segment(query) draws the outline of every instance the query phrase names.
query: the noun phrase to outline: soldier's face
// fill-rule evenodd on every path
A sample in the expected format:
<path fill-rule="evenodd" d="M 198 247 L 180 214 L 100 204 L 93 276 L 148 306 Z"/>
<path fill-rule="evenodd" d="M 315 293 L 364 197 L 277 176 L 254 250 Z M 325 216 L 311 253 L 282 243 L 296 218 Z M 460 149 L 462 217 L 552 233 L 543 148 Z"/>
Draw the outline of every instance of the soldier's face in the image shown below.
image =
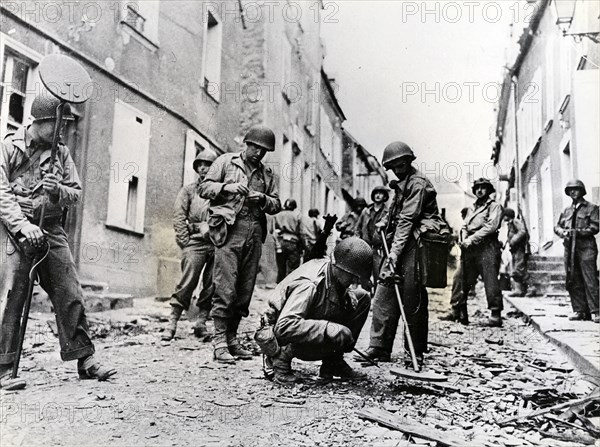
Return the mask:
<path fill-rule="evenodd" d="M 399 159 L 394 161 L 390 166 L 390 168 L 398 178 L 403 178 L 409 173 L 411 165 L 412 160 L 408 157 L 402 157 Z"/>
<path fill-rule="evenodd" d="M 384 201 L 385 196 L 384 194 L 380 192 L 376 192 L 373 196 L 374 201 L 378 203 L 380 203 Z"/>
<path fill-rule="evenodd" d="M 581 189 L 577 188 L 569 188 L 568 190 L 568 194 L 570 198 L 574 201 L 576 201 L 583 197 L 583 195 Z"/>
<path fill-rule="evenodd" d="M 247 143 L 245 151 L 245 156 L 248 161 L 253 164 L 257 164 L 265 157 L 267 150 L 259 146 L 255 145 L 251 143 Z"/>
<path fill-rule="evenodd" d="M 45 120 L 41 121 L 36 121 L 32 124 L 33 128 L 34 139 L 38 142 L 47 143 L 52 143 L 54 131 L 54 127 L 55 123 L 54 120 Z"/>
<path fill-rule="evenodd" d="M 352 285 L 360 283 L 360 278 L 349 273 L 341 269 L 334 265 L 334 276 L 336 281 L 340 286 L 341 288 L 346 289 Z"/>
<path fill-rule="evenodd" d="M 212 164 L 213 163 L 211 163 L 207 161 L 198 161 L 196 167 L 196 171 L 198 174 L 200 179 L 203 181 L 209 171 Z"/>
<path fill-rule="evenodd" d="M 484 185 L 478 185 L 480 186 L 476 186 L 474 190 L 475 196 L 479 199 L 485 198 L 490 195 L 488 191 L 488 188 Z"/>

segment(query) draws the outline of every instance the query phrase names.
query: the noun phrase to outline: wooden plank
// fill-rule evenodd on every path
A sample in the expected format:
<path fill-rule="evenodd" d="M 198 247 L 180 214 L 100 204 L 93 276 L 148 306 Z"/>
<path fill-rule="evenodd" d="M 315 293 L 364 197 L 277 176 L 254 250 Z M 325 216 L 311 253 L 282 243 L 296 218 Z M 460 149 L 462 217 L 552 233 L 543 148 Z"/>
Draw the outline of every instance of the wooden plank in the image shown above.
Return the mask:
<path fill-rule="evenodd" d="M 441 431 L 413 420 L 401 417 L 382 409 L 376 408 L 365 408 L 355 412 L 359 417 L 376 422 L 391 429 L 397 430 L 410 435 L 437 442 L 440 445 L 450 447 L 462 447 L 468 444 L 466 440 L 456 437 L 449 433 Z"/>

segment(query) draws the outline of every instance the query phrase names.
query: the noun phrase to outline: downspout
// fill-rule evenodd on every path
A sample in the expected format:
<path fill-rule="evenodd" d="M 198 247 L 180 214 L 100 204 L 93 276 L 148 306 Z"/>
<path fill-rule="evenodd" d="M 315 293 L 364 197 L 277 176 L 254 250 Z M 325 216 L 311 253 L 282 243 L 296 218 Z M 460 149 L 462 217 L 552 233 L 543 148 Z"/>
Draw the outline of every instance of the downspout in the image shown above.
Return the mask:
<path fill-rule="evenodd" d="M 515 162 L 516 166 L 515 175 L 515 179 L 517 195 L 517 209 L 520 214 L 521 212 L 521 199 L 522 195 L 521 190 L 521 169 L 519 151 L 518 126 L 517 119 L 518 104 L 517 77 L 513 75 L 511 79 L 511 84 L 513 92 L 513 101 L 514 105 L 513 116 L 514 129 L 515 149 Z"/>

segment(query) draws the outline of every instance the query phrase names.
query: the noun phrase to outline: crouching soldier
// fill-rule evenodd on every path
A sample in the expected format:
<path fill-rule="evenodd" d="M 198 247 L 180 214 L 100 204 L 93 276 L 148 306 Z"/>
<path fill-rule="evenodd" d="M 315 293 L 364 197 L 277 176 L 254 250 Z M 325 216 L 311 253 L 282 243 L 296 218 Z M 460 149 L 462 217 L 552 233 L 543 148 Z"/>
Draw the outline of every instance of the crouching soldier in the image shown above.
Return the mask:
<path fill-rule="evenodd" d="M 45 246 L 48 252 L 36 269 L 41 287 L 47 292 L 55 313 L 62 361 L 76 360 L 80 379 L 106 380 L 117 372 L 103 365 L 94 357 L 95 348 L 90 338 L 88 323 L 83 302 L 83 293 L 61 220 L 64 208 L 78 202 L 82 189 L 78 174 L 68 148 L 63 143 L 58 144 L 55 162 L 51 167 L 51 149 L 59 100 L 47 94 L 38 96 L 33 101 L 31 111 L 34 120 L 31 125 L 21 128 L 3 140 L 0 150 L 0 254 L 1 259 L 0 279 L 0 379 L 10 374 L 16 355 L 23 309 L 27 295 L 31 259 L 18 241 L 24 240 L 32 247 Z M 46 200 L 43 228 L 39 226 L 42 204 Z M 70 114 L 69 107 L 65 106 L 65 117 Z M 21 381 L 20 388 L 26 384 Z"/>
<path fill-rule="evenodd" d="M 269 323 L 274 326 L 274 335 L 280 348 L 278 353 L 269 358 L 274 371 L 274 380 L 281 384 L 295 383 L 296 377 L 291 368 L 292 359 L 297 358 L 308 361 L 321 360 L 320 376 L 324 378 L 340 377 L 344 379 L 361 379 L 366 376 L 355 371 L 343 360 L 344 353 L 352 351 L 366 320 L 370 306 L 370 298 L 368 293 L 359 287 L 351 287 L 370 275 L 372 264 L 372 251 L 366 242 L 356 237 L 343 239 L 335 248 L 331 258 L 315 259 L 302 265 L 279 284 L 273 293 L 266 316 Z"/>
<path fill-rule="evenodd" d="M 181 262 L 182 276 L 171 299 L 171 312 L 167 328 L 162 338 L 167 341 L 174 338 L 178 322 L 183 311 L 189 309 L 192 295 L 198 284 L 204 267 L 203 286 L 197 304 L 199 308 L 199 316 L 194 328 L 194 334 L 198 337 L 203 337 L 207 335 L 206 323 L 211 309 L 214 290 L 213 277 L 214 247 L 208 235 L 208 212 L 210 201 L 199 196 L 198 189 L 204 180 L 212 164 L 217 157 L 216 153 L 210 150 L 203 150 L 193 162 L 193 168 L 198 175 L 198 181 L 185 186 L 180 191 L 176 199 L 174 210 L 173 224 L 176 236 L 176 242 L 183 252 Z"/>

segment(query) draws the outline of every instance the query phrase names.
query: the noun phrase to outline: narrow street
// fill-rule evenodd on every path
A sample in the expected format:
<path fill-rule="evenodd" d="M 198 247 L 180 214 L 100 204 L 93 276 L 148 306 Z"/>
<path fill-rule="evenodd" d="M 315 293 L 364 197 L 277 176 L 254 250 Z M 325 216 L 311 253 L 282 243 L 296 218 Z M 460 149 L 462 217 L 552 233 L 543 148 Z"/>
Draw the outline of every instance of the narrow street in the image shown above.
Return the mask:
<path fill-rule="evenodd" d="M 288 390 L 263 379 L 260 356 L 230 366 L 213 363 L 211 344 L 199 341 L 191 335 L 191 322 L 182 320 L 177 339 L 170 343 L 160 342 L 160 334 L 169 305 L 149 298 L 135 300 L 135 308 L 90 314 L 98 356 L 118 369 L 118 376 L 110 383 L 78 381 L 75 364 L 60 362 L 57 342 L 51 327 L 52 314 L 33 314 L 20 375 L 28 380 L 28 388 L 19 392 L 1 391 L 0 423 L 2 446 L 68 445 L 123 446 L 208 445 L 225 446 L 301 445 L 396 446 L 412 444 L 437 445 L 417 437 L 409 441 L 406 435 L 360 418 L 356 410 L 371 408 L 386 410 L 408 421 L 415 421 L 459 439 L 465 445 L 482 446 L 579 445 L 558 441 L 566 426 L 546 420 L 499 427 L 495 421 L 581 396 L 593 388 L 570 364 L 565 357 L 530 327 L 516 312 L 506 309 L 503 329 L 477 327 L 487 316 L 481 289 L 471 301 L 469 328 L 436 319 L 447 308 L 449 289 L 430 293 L 430 352 L 425 361 L 430 369 L 450 375 L 448 383 L 440 385 L 403 381 L 389 374 L 390 364 L 366 368 L 370 381 L 357 383 L 325 382 L 318 379 L 318 363 L 294 361 L 294 367 L 304 375 L 304 382 Z M 251 315 L 242 327 L 248 344 L 269 290 L 257 288 Z M 570 438 L 593 444 L 594 440 L 582 430 L 566 427 Z M 357 347 L 368 347 L 369 320 Z M 398 334 L 395 353 L 402 344 Z"/>

